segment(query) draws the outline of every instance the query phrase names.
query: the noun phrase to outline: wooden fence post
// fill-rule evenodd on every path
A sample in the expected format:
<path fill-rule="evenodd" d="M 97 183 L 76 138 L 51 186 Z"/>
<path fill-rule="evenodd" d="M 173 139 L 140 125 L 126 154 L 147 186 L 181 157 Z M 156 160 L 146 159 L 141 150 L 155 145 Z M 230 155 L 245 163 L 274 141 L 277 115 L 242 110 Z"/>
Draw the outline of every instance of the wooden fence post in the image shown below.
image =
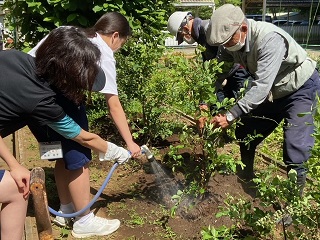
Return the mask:
<path fill-rule="evenodd" d="M 48 207 L 47 197 L 45 185 L 45 173 L 43 169 L 39 167 L 35 167 L 37 168 L 33 168 L 31 172 L 30 189 L 32 196 L 34 209 L 37 228 L 38 234 L 40 240 L 52 240 L 54 239 L 52 235 L 52 229 Z"/>

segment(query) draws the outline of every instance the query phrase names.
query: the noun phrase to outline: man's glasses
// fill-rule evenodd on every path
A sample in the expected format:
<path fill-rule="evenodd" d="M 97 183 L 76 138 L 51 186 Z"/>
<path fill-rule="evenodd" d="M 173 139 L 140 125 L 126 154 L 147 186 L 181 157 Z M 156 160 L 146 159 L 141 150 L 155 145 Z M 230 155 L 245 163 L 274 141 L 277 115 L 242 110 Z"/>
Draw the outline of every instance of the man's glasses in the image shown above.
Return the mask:
<path fill-rule="evenodd" d="M 187 26 L 189 23 L 189 15 L 187 15 L 183 20 L 181 23 L 181 24 L 178 30 L 178 34 L 190 34 L 190 31 L 186 28 L 184 27 Z"/>

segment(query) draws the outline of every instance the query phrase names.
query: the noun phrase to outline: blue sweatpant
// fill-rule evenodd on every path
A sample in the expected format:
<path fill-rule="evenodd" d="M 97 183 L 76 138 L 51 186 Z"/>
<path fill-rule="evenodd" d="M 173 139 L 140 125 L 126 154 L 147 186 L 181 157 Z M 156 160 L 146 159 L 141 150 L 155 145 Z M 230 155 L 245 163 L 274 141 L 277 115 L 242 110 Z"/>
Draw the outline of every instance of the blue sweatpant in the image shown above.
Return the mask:
<path fill-rule="evenodd" d="M 256 146 L 274 130 L 283 119 L 284 121 L 284 125 L 283 160 L 287 167 L 287 171 L 294 169 L 298 172 L 298 175 L 303 174 L 306 170 L 303 163 L 304 163 L 310 158 L 310 150 L 314 144 L 314 137 L 312 135 L 314 131 L 313 118 L 313 114 L 301 114 L 310 112 L 315 108 L 316 102 L 316 95 L 320 93 L 320 81 L 318 72 L 316 70 L 311 77 L 305 82 L 305 84 L 292 94 L 282 98 L 276 99 L 272 102 L 267 101 L 254 110 L 249 115 L 245 115 L 240 119 L 243 124 L 239 124 L 236 129 L 236 135 L 238 140 L 244 140 L 248 134 L 253 136 L 259 134 L 263 136 L 257 138 L 248 145 L 240 141 L 240 147 L 242 162 L 247 165 L 246 171 L 253 172 L 253 163 Z"/>

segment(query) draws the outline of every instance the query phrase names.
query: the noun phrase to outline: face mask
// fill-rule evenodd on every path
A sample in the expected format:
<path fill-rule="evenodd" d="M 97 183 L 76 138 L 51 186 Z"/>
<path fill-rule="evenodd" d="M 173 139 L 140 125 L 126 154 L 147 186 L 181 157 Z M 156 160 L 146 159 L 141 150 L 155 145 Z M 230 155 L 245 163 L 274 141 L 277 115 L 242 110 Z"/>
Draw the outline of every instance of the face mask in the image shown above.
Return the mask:
<path fill-rule="evenodd" d="M 241 33 L 240 31 L 240 36 L 239 41 L 233 46 L 225 48 L 229 51 L 237 51 L 241 49 L 245 44 L 245 40 L 242 44 L 241 39 Z"/>
<path fill-rule="evenodd" d="M 192 44 L 196 42 L 191 36 L 189 39 L 188 39 L 184 37 L 183 36 L 183 40 L 189 44 Z"/>

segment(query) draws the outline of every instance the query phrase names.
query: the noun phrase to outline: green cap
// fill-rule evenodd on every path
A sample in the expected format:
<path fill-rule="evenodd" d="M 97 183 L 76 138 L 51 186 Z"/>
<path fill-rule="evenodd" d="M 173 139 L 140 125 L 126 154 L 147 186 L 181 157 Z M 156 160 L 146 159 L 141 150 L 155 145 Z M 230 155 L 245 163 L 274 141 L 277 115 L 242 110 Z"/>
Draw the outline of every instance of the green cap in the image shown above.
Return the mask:
<path fill-rule="evenodd" d="M 225 4 L 218 8 L 213 13 L 211 17 L 206 36 L 207 42 L 211 45 L 221 45 L 225 43 L 230 40 L 233 35 L 239 28 L 243 22 L 245 18 L 245 16 L 240 7 L 229 4 Z"/>

